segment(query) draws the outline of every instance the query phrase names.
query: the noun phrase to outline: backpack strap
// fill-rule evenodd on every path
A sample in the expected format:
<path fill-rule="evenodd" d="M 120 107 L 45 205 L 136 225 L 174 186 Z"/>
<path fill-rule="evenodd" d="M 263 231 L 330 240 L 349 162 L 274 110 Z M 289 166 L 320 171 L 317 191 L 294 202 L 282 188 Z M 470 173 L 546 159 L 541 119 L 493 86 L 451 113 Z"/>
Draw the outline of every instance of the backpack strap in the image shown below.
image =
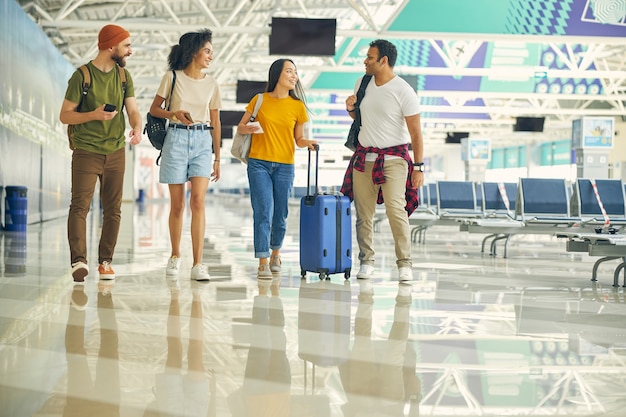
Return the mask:
<path fill-rule="evenodd" d="M 78 105 L 77 110 L 79 110 L 83 99 L 87 94 L 91 86 L 91 74 L 89 69 L 87 65 L 84 64 L 79 67 L 83 77 L 82 93 L 81 98 Z M 126 91 L 127 85 L 126 74 L 124 68 L 116 64 L 120 78 L 123 93 L 122 110 L 124 106 L 124 100 L 126 96 Z"/>
<path fill-rule="evenodd" d="M 122 88 L 124 94 L 124 98 L 126 94 L 126 84 L 127 84 L 125 71 L 124 68 L 118 65 L 115 66 L 117 66 L 120 77 Z"/>
<path fill-rule="evenodd" d="M 359 106 L 364 97 L 366 88 L 370 81 L 373 76 L 365 74 L 363 77 L 356 95 L 357 99 L 355 104 L 356 114 L 355 120 L 357 120 L 359 126 L 361 126 L 361 115 Z"/>
<path fill-rule="evenodd" d="M 125 71 L 124 68 L 116 64 L 119 73 L 122 89 L 123 95 L 122 104 L 122 108 L 119 110 L 122 111 L 124 107 L 124 102 L 126 95 L 126 88 L 127 84 Z"/>
<path fill-rule="evenodd" d="M 87 66 L 83 64 L 79 68 L 82 74 L 83 78 L 82 91 L 80 100 L 77 107 L 77 111 L 80 111 L 80 107 L 82 103 L 85 96 L 86 96 L 91 85 L 91 75 L 89 70 Z"/>

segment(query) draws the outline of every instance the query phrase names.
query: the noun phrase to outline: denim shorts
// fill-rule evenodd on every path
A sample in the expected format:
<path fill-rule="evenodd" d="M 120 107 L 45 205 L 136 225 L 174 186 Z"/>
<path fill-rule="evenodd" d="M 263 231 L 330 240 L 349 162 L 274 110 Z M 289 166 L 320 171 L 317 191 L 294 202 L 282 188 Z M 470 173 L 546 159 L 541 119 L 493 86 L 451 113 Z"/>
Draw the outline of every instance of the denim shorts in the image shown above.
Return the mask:
<path fill-rule="evenodd" d="M 198 130 L 176 129 L 169 127 L 167 133 L 162 150 L 162 155 L 160 163 L 159 182 L 166 184 L 181 184 L 186 182 L 192 177 L 204 177 L 209 178 L 212 171 L 212 139 L 211 132 L 206 130 Z"/>

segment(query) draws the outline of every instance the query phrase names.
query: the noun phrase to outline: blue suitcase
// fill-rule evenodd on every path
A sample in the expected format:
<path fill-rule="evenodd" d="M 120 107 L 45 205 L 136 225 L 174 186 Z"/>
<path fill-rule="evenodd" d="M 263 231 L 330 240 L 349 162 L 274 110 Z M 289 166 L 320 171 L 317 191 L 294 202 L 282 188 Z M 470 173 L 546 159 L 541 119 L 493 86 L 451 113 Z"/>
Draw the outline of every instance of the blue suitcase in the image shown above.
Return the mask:
<path fill-rule="evenodd" d="M 315 185 L 313 193 L 310 193 L 311 163 L 311 150 L 308 156 L 308 168 L 307 195 L 301 198 L 300 209 L 300 255 L 301 277 L 305 277 L 307 272 L 319 273 L 319 279 L 329 279 L 329 274 L 343 273 L 346 279 L 350 278 L 352 262 L 352 224 L 351 206 L 349 198 L 340 194 L 336 195 L 322 194 L 318 193 L 318 182 L 319 150 L 317 148 L 315 162 Z"/>

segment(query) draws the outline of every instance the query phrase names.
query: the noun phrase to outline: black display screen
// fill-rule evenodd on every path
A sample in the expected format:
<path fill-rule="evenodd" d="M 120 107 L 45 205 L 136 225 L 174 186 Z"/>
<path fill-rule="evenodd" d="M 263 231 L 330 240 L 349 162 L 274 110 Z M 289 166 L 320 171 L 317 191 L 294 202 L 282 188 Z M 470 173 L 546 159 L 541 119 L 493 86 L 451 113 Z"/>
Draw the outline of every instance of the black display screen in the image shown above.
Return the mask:
<path fill-rule="evenodd" d="M 236 90 L 236 103 L 243 103 L 247 104 L 256 94 L 264 92 L 266 88 L 266 81 L 254 81 L 238 80 Z"/>
<path fill-rule="evenodd" d="M 544 123 L 545 119 L 544 117 L 517 117 L 515 125 L 513 126 L 513 130 L 517 132 L 543 132 Z"/>
<path fill-rule="evenodd" d="M 335 56 L 335 50 L 336 24 L 336 19 L 280 18 L 272 17 L 271 30 L 269 41 L 269 55 L 306 56 Z"/>

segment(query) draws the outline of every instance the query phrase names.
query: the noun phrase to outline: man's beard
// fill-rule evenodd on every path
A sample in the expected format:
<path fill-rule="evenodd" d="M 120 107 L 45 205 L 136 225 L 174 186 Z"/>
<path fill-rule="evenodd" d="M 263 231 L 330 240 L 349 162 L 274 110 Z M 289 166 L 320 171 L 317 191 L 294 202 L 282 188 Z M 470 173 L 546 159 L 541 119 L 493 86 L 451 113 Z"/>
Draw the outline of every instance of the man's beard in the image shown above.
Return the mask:
<path fill-rule="evenodd" d="M 123 68 L 124 66 L 125 68 L 126 63 L 125 58 L 127 57 L 116 55 L 118 54 L 114 54 L 112 57 L 112 58 L 117 64 L 118 65 Z"/>

